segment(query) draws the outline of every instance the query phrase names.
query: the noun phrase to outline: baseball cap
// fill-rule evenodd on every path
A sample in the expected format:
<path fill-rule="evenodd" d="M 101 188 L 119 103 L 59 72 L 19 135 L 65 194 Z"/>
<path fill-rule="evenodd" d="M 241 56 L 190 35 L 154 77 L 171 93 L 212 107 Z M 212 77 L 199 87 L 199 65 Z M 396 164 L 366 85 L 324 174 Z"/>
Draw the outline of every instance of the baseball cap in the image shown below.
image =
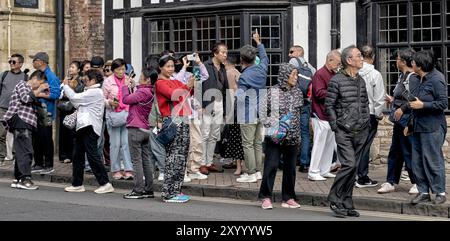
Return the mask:
<path fill-rule="evenodd" d="M 34 55 L 30 55 L 29 57 L 33 59 L 33 61 L 37 60 L 41 60 L 46 63 L 48 64 L 49 62 L 49 57 L 47 53 L 43 52 L 39 52 Z"/>
<path fill-rule="evenodd" d="M 94 56 L 91 60 L 91 67 L 94 68 L 100 68 L 104 66 L 104 59 L 102 57 L 98 56 Z"/>

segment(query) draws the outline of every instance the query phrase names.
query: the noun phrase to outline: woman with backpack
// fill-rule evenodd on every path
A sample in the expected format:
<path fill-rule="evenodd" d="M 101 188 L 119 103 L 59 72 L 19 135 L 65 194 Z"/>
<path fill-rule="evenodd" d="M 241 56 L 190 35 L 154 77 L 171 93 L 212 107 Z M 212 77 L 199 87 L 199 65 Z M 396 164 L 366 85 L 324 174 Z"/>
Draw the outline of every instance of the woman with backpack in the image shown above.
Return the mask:
<path fill-rule="evenodd" d="M 267 96 L 262 101 L 261 110 L 268 114 L 261 116 L 262 122 L 267 129 L 268 133 L 265 139 L 266 147 L 263 177 L 258 198 L 262 200 L 262 207 L 264 210 L 273 208 L 272 201 L 273 187 L 280 159 L 284 160 L 283 161 L 282 202 L 282 207 L 287 208 L 300 208 L 300 206 L 296 201 L 295 189 L 296 171 L 297 147 L 300 142 L 300 115 L 303 105 L 303 95 L 300 89 L 296 88 L 297 84 L 298 72 L 293 64 L 283 63 L 280 67 L 278 79 L 278 84 L 268 89 Z M 274 107 L 280 109 L 273 109 Z"/>

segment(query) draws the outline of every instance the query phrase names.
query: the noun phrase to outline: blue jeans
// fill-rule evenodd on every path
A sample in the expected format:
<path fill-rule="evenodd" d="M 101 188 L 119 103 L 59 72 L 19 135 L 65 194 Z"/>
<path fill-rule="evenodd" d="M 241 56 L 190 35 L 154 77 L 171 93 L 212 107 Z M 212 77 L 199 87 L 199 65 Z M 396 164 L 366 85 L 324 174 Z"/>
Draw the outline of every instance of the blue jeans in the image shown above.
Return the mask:
<path fill-rule="evenodd" d="M 388 156 L 387 182 L 394 184 L 399 184 L 400 178 L 404 163 L 405 163 L 406 169 L 409 175 L 412 184 L 416 184 L 414 174 L 412 170 L 412 146 L 411 142 L 412 136 L 405 137 L 403 133 L 404 127 L 398 124 L 394 124 L 392 139 L 392 142 Z"/>
<path fill-rule="evenodd" d="M 445 162 L 442 150 L 442 148 L 445 138 L 445 131 L 443 127 L 439 127 L 439 129 L 434 132 L 428 133 L 414 133 L 412 144 L 413 145 L 412 154 L 412 163 L 413 171 L 415 175 L 418 189 L 420 193 L 428 193 L 431 188 L 432 193 L 439 194 L 445 192 Z"/>
<path fill-rule="evenodd" d="M 163 145 L 156 140 L 156 136 L 152 131 L 150 134 L 150 154 L 149 152 L 150 162 L 151 162 L 153 167 L 157 167 L 159 171 L 160 174 L 164 174 L 165 164 L 166 155 L 166 151 L 164 145 Z M 151 127 L 150 130 L 153 130 L 154 127 Z"/>
<path fill-rule="evenodd" d="M 306 167 L 309 167 L 311 159 L 311 151 L 310 130 L 310 126 L 311 108 L 311 104 L 309 103 L 303 106 L 302 112 L 300 117 L 301 127 L 301 142 L 300 153 L 299 164 Z"/>
<path fill-rule="evenodd" d="M 112 127 L 107 125 L 109 136 L 110 134 L 110 148 L 111 168 L 111 172 L 117 172 L 121 170 L 121 160 L 123 160 L 124 166 L 124 171 L 133 171 L 133 166 L 131 160 L 128 141 L 128 131 L 125 125 L 121 127 Z"/>

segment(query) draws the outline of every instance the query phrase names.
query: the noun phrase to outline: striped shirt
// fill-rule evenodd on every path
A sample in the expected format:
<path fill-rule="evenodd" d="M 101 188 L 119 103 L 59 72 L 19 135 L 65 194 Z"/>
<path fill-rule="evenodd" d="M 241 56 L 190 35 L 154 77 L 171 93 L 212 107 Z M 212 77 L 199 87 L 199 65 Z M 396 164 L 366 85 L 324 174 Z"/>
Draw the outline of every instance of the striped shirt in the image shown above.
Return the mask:
<path fill-rule="evenodd" d="M 11 97 L 9 109 L 8 110 L 4 117 L 4 121 L 7 123 L 10 121 L 16 113 L 20 119 L 26 123 L 34 127 L 37 127 L 37 117 L 35 109 L 33 108 L 33 104 L 36 100 L 33 93 L 30 85 L 23 81 L 20 81 L 16 86 Z"/>

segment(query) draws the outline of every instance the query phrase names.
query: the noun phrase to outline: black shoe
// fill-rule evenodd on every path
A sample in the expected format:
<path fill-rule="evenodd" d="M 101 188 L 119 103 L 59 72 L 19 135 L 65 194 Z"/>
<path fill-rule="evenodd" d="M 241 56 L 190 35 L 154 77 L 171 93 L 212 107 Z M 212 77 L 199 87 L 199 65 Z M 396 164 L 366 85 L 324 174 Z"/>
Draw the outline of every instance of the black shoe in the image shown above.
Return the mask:
<path fill-rule="evenodd" d="M 298 171 L 301 173 L 308 173 L 309 169 L 309 168 L 302 165 L 301 164 Z"/>
<path fill-rule="evenodd" d="M 153 191 L 150 192 L 144 191 L 142 194 L 143 197 L 146 198 L 155 198 L 154 193 Z"/>
<path fill-rule="evenodd" d="M 415 205 L 420 203 L 431 202 L 431 198 L 429 194 L 419 193 L 421 194 L 417 194 L 417 196 L 413 199 L 411 200 L 411 204 Z"/>
<path fill-rule="evenodd" d="M 348 215 L 348 211 L 340 204 L 335 203 L 331 203 L 330 205 L 330 209 L 334 212 L 334 216 L 340 218 L 344 218 Z"/>
<path fill-rule="evenodd" d="M 124 199 L 144 199 L 144 197 L 142 193 L 137 193 L 139 192 L 132 191 L 131 193 L 125 194 L 123 196 Z"/>
<path fill-rule="evenodd" d="M 378 185 L 378 182 L 374 180 L 372 180 L 368 177 L 362 177 L 364 178 L 359 178 L 357 182 L 356 180 L 355 186 L 359 188 L 372 187 L 374 187 Z"/>
<path fill-rule="evenodd" d="M 40 174 L 44 169 L 43 167 L 39 166 L 33 166 L 31 172 L 32 173 Z"/>
<path fill-rule="evenodd" d="M 352 217 L 359 217 L 360 215 L 360 213 L 354 209 L 348 209 L 347 212 L 347 216 Z"/>
<path fill-rule="evenodd" d="M 47 168 L 43 169 L 40 173 L 41 175 L 50 174 L 54 172 L 55 171 L 54 168 Z"/>
<path fill-rule="evenodd" d="M 438 195 L 440 194 L 436 195 L 436 197 L 434 201 L 434 204 L 437 205 L 442 204 L 446 202 L 446 196 L 442 195 Z"/>
<path fill-rule="evenodd" d="M 27 178 L 24 178 L 16 184 L 16 188 L 18 189 L 31 190 L 36 190 L 40 187 L 37 186 L 32 182 L 30 177 L 25 177 Z"/>

